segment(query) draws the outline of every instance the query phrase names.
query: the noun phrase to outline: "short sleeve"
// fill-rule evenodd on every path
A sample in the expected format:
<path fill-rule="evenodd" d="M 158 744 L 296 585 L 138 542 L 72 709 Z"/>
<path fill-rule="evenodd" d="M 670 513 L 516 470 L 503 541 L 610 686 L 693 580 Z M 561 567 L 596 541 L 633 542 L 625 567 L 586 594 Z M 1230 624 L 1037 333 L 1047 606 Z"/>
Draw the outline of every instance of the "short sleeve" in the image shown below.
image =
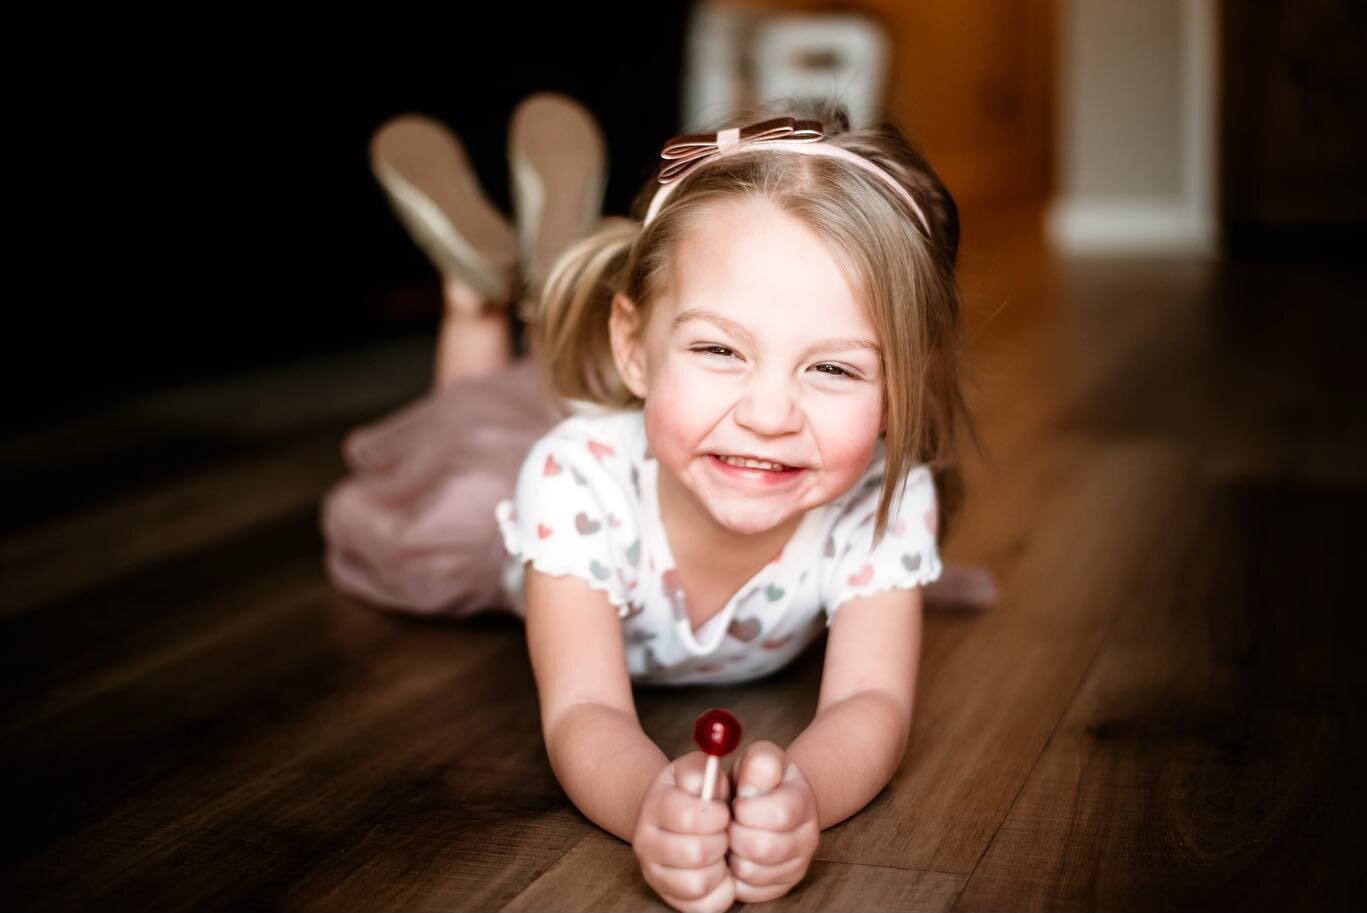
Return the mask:
<path fill-rule="evenodd" d="M 551 576 L 576 576 L 605 594 L 623 617 L 629 613 L 627 591 L 634 585 L 631 555 L 639 553 L 638 522 L 614 465 L 605 465 L 617 450 L 588 436 L 555 429 L 532 446 L 520 469 L 513 498 L 497 504 L 496 516 L 507 555 L 518 563 L 531 562 L 536 569 Z"/>
<path fill-rule="evenodd" d="M 922 464 L 909 471 L 900 498 L 894 502 L 883 539 L 874 547 L 873 537 L 883 478 L 881 471 L 871 472 L 837 518 L 823 546 L 821 562 L 822 604 L 825 608 L 828 626 L 842 602 L 884 589 L 913 588 L 937 580 L 942 570 L 936 540 L 937 504 L 933 477 L 928 467 Z"/>

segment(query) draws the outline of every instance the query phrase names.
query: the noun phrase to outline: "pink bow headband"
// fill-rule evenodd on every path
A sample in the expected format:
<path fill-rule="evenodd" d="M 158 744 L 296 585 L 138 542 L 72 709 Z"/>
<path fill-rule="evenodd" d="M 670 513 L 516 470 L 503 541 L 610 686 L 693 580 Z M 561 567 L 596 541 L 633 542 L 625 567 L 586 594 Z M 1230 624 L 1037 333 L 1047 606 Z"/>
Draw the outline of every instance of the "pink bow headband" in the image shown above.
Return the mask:
<path fill-rule="evenodd" d="M 862 156 L 826 142 L 819 122 L 783 117 L 740 128 L 728 128 L 713 134 L 698 134 L 676 137 L 665 143 L 660 156 L 665 161 L 658 176 L 661 187 L 652 198 L 643 224 L 649 224 L 656 216 L 679 181 L 695 168 L 709 161 L 754 147 L 836 158 L 847 162 L 877 177 L 893 189 L 907 203 L 930 238 L 930 228 L 922 209 L 902 184 L 886 171 Z"/>

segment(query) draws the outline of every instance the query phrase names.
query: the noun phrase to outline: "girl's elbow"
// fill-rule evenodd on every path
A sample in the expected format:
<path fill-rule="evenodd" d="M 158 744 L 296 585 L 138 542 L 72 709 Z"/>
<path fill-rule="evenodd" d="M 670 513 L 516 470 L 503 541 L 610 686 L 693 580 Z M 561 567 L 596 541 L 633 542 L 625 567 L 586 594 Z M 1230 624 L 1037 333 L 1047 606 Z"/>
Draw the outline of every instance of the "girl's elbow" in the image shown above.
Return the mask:
<path fill-rule="evenodd" d="M 911 703 L 890 692 L 880 690 L 868 693 L 876 698 L 876 703 L 884 719 L 881 728 L 888 736 L 895 758 L 895 763 L 899 763 L 905 753 L 909 741 L 913 717 L 913 709 Z"/>
<path fill-rule="evenodd" d="M 911 699 L 907 696 L 896 694 L 889 690 L 879 689 L 872 689 L 864 693 L 875 697 L 892 724 L 894 731 L 899 731 L 905 734 L 909 733 L 912 721 L 913 707 Z"/>

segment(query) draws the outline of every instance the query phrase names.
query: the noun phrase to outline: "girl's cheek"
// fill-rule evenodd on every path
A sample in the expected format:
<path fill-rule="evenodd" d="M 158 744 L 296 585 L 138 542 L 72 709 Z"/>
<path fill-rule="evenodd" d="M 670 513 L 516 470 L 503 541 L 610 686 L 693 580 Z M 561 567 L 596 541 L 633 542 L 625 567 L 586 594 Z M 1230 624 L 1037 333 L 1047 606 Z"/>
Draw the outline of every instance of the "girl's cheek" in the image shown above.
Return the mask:
<path fill-rule="evenodd" d="M 882 409 L 882 394 L 874 389 L 854 396 L 813 396 L 806 406 L 809 419 L 827 429 L 839 429 L 843 435 L 859 438 L 878 435 Z"/>
<path fill-rule="evenodd" d="M 705 424 L 710 408 L 725 401 L 728 395 L 726 384 L 715 377 L 706 376 L 682 359 L 668 359 L 664 364 L 651 389 L 651 396 L 662 414 L 673 416 L 679 422 L 695 421 Z"/>
<path fill-rule="evenodd" d="M 880 396 L 827 402 L 808 411 L 808 417 L 816 427 L 827 468 L 839 468 L 854 475 L 862 474 L 877 444 L 882 407 Z"/>
<path fill-rule="evenodd" d="M 645 406 L 645 415 L 647 430 L 653 441 L 665 435 L 670 440 L 686 435 L 690 407 L 686 399 L 673 394 L 669 391 L 653 391 Z"/>
<path fill-rule="evenodd" d="M 690 384 L 675 372 L 664 371 L 657 376 L 645 404 L 645 417 L 647 433 L 657 453 L 679 449 L 691 450 L 706 433 L 710 411 L 708 390 L 695 383 Z"/>

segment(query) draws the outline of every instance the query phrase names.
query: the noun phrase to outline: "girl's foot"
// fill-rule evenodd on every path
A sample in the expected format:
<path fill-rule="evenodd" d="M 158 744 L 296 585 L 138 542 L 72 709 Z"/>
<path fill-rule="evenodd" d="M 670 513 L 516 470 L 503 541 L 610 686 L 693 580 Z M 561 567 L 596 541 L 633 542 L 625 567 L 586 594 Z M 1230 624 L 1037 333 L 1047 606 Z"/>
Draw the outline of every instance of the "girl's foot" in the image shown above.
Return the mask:
<path fill-rule="evenodd" d="M 521 270 L 528 297 L 533 300 L 540 291 L 555 259 L 572 243 L 592 231 L 600 217 L 607 177 L 606 144 L 601 130 L 592 114 L 574 99 L 556 92 L 539 92 L 522 99 L 510 118 L 508 137 L 510 184 L 521 254 Z M 529 302 L 524 301 L 518 312 L 526 319 L 529 315 Z"/>
<path fill-rule="evenodd" d="M 370 144 L 370 166 L 398 219 L 443 277 L 456 277 L 492 301 L 503 304 L 512 293 L 515 284 L 519 242 L 514 228 L 486 197 L 459 138 L 437 120 L 420 114 L 405 114 L 389 119 L 373 134 Z"/>

